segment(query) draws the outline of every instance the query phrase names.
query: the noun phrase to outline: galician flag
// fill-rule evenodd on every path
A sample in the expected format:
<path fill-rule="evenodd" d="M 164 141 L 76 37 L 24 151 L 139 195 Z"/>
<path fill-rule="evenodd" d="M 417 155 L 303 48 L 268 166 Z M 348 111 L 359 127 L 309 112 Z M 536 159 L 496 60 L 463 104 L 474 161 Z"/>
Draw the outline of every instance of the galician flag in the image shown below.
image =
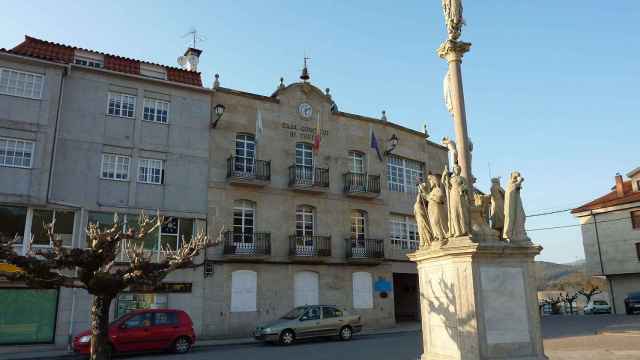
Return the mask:
<path fill-rule="evenodd" d="M 256 125 L 255 138 L 256 144 L 262 136 L 263 134 L 263 130 L 262 115 L 260 109 L 257 109 Z"/>
<path fill-rule="evenodd" d="M 319 152 L 320 144 L 321 140 L 320 129 L 320 112 L 318 112 L 317 115 L 317 123 L 314 136 L 313 147 L 314 151 Z"/>

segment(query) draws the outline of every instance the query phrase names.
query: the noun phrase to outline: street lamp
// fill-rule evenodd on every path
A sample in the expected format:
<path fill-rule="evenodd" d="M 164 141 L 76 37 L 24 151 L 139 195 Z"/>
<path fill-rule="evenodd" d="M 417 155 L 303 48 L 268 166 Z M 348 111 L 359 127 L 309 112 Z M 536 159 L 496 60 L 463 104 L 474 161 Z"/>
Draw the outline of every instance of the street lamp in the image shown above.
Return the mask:
<path fill-rule="evenodd" d="M 216 128 L 217 125 L 219 120 L 221 119 L 224 114 L 225 109 L 224 105 L 220 104 L 218 104 L 214 106 L 213 110 L 216 116 L 216 118 L 214 122 L 211 125 L 212 128 Z"/>
<path fill-rule="evenodd" d="M 398 139 L 396 135 L 394 134 L 393 133 L 391 137 L 388 141 L 388 149 L 386 150 L 384 154 L 387 155 L 391 154 L 394 151 L 398 144 Z"/>

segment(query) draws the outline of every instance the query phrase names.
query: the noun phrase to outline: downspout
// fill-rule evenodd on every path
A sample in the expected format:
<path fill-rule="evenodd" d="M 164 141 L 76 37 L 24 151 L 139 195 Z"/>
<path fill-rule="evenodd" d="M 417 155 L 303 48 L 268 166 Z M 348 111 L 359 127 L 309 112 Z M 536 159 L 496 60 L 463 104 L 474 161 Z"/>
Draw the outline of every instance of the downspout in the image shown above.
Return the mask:
<path fill-rule="evenodd" d="M 609 287 L 613 312 L 615 314 L 617 313 L 616 309 L 615 298 L 612 280 L 606 275 L 604 269 L 604 265 L 601 251 L 601 247 L 599 239 L 599 234 L 597 224 L 597 215 L 593 213 L 593 210 L 591 210 L 591 215 L 593 216 L 593 220 L 596 239 L 600 264 L 601 271 L 601 275 L 605 276 L 607 280 Z"/>

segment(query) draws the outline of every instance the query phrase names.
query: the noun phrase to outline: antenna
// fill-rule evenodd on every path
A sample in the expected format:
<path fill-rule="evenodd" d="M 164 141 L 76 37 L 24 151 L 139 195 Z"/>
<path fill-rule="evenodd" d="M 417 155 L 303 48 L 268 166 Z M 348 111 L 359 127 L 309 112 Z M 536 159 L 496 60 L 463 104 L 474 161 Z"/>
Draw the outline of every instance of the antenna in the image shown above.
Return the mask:
<path fill-rule="evenodd" d="M 191 41 L 190 47 L 195 48 L 196 48 L 197 43 L 205 41 L 207 39 L 200 33 L 199 33 L 195 27 L 192 27 L 190 31 L 183 35 L 182 38 L 186 38 L 189 37 Z"/>

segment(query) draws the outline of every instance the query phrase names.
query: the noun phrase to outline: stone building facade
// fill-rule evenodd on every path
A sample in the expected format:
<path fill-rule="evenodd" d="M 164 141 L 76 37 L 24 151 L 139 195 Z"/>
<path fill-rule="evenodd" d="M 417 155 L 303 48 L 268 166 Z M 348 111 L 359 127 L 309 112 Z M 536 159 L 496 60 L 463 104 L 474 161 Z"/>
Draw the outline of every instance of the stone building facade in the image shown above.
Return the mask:
<path fill-rule="evenodd" d="M 572 214 L 580 221 L 587 268 L 587 273 L 593 276 L 603 276 L 608 280 L 610 296 L 614 312 L 618 314 L 625 314 L 624 298 L 631 292 L 640 292 L 640 168 L 636 168 L 627 174 L 628 179 L 623 179 L 622 175 L 616 175 L 614 186 L 610 192 L 592 201 L 572 210 Z"/>
<path fill-rule="evenodd" d="M 339 111 L 330 95 L 306 81 L 281 86 L 269 97 L 221 87 L 216 79 L 213 88 L 205 88 L 195 67 L 178 69 L 26 37 L 24 42 L 10 50 L 0 49 L 0 235 L 23 238 L 17 251 L 25 251 L 25 238 L 34 237 L 34 246 L 50 247 L 38 224 L 56 219 L 56 228 L 68 246 L 84 247 L 87 223 L 111 224 L 115 212 L 129 227 L 141 210 L 160 214 L 169 220 L 145 247 L 159 258 L 161 246 L 177 247 L 180 238 L 205 229 L 212 239 L 221 234 L 222 244 L 207 251 L 197 262 L 204 265 L 171 274 L 160 289 L 129 289 L 115 300 L 111 313 L 113 318 L 138 307 L 176 307 L 189 312 L 199 337 L 223 337 L 249 334 L 258 322 L 274 319 L 296 305 L 319 302 L 338 305 L 362 315 L 366 327 L 385 326 L 419 316 L 416 267 L 406 257 L 420 242 L 412 215 L 417 182 L 429 173 L 440 174 L 447 162 L 447 148 L 426 140 L 424 134 L 387 121 Z M 73 335 L 88 327 L 90 296 L 81 290 L 40 291 L 0 281 L 4 313 L 20 313 L 25 299 L 49 299 L 30 306 L 35 316 L 11 320 L 16 327 L 48 319 L 43 334 L 25 333 L 4 343 L 53 342 L 64 346 Z M 185 55 L 198 57 L 201 51 L 189 49 Z"/>

